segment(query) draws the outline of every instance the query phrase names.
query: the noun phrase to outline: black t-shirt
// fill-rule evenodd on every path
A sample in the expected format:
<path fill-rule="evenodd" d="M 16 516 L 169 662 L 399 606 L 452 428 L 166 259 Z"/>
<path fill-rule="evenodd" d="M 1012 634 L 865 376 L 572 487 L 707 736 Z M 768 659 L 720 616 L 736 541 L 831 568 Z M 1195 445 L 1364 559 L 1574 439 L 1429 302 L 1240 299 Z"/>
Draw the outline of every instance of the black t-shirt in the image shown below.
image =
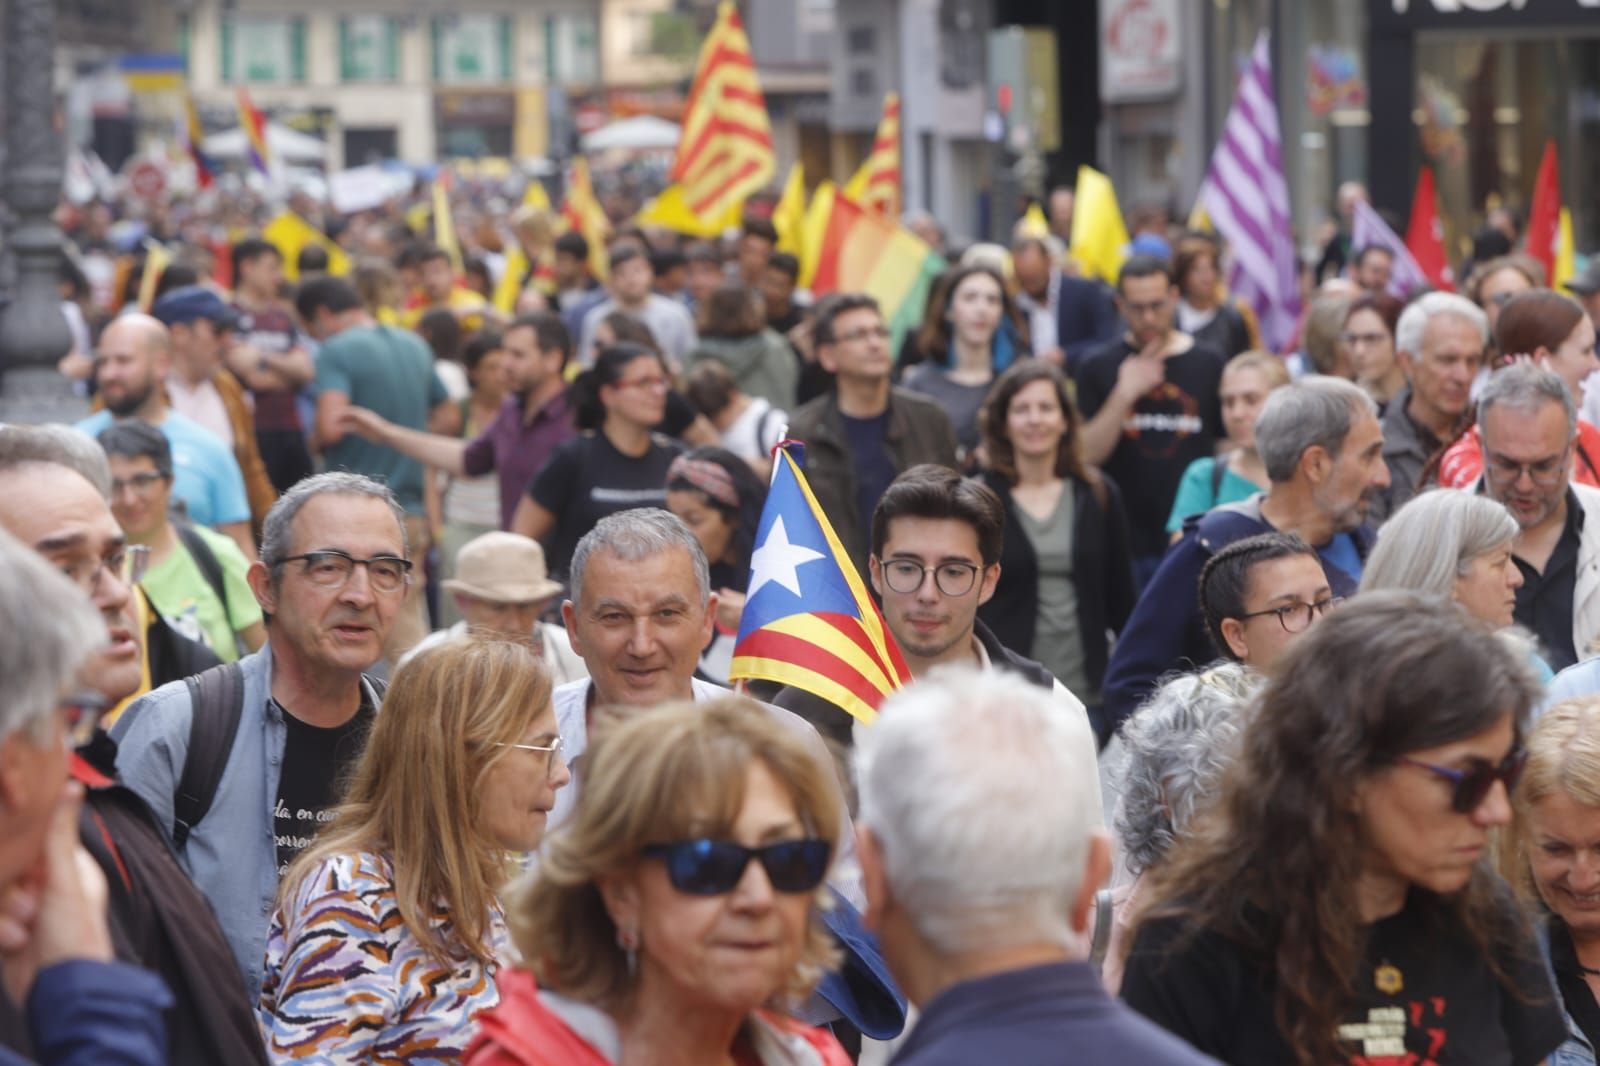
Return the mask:
<path fill-rule="evenodd" d="M 1551 964 L 1555 974 L 1557 988 L 1565 1010 L 1592 1045 L 1600 1048 L 1600 1006 L 1582 971 L 1570 933 L 1560 918 L 1553 915 L 1548 919 L 1549 949 Z"/>
<path fill-rule="evenodd" d="M 1505 949 L 1497 959 L 1516 991 L 1507 990 L 1467 935 L 1454 929 L 1434 898 L 1414 889 L 1403 911 L 1372 926 L 1367 950 L 1354 981 L 1355 998 L 1339 1027 L 1348 1066 L 1533 1066 L 1566 1040 L 1565 1022 L 1531 932 L 1518 950 Z M 1184 930 L 1177 919 L 1160 919 L 1140 928 L 1129 956 L 1121 994 L 1130 1006 L 1206 1053 L 1234 1066 L 1282 1066 L 1295 1060 L 1274 1019 L 1275 981 L 1271 961 L 1247 955 L 1236 942 L 1205 931 L 1168 952 Z"/>
<path fill-rule="evenodd" d="M 662 420 L 652 428 L 653 432 L 680 439 L 694 421 L 697 413 L 687 399 L 676 389 L 668 389 L 666 406 Z"/>
<path fill-rule="evenodd" d="M 885 443 L 889 411 L 885 410 L 881 415 L 864 419 L 841 415 L 855 468 L 857 504 L 861 527 L 870 531 L 872 516 L 883 493 L 899 473 Z"/>
<path fill-rule="evenodd" d="M 666 507 L 667 469 L 683 448 L 675 440 L 652 434 L 649 449 L 638 459 L 619 452 L 603 433 L 590 431 L 563 442 L 555 450 L 529 486 L 528 496 L 556 517 L 556 527 L 545 545 L 550 571 L 559 580 L 565 579 L 577 542 L 603 518 L 623 510 L 640 507 Z"/>
<path fill-rule="evenodd" d="M 361 708 L 346 724 L 326 729 L 307 724 L 279 705 L 286 728 L 286 739 L 274 818 L 274 829 L 280 878 L 294 859 L 331 819 L 332 811 L 339 801 L 346 777 L 362 750 L 374 713 L 363 684 Z"/>
<path fill-rule="evenodd" d="M 1136 556 L 1160 556 L 1168 544 L 1166 525 L 1181 476 L 1194 459 L 1214 456 L 1217 442 L 1224 438 L 1219 388 L 1225 358 L 1213 348 L 1197 343 L 1187 351 L 1165 360 L 1166 380 L 1137 401 L 1104 468 L 1122 489 Z M 1121 362 L 1139 351 L 1124 336 L 1088 354 L 1077 373 L 1077 404 L 1085 419 L 1093 419 L 1115 389 Z"/>

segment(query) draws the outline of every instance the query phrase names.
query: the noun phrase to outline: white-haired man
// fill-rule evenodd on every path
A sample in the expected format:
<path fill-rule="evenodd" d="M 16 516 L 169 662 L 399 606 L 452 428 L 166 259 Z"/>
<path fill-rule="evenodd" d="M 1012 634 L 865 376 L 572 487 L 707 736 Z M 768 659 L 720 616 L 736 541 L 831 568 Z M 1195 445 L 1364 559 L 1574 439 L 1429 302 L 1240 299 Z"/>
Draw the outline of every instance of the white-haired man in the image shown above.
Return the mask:
<path fill-rule="evenodd" d="M 1132 1013 L 1105 992 L 1086 957 L 1085 943 L 1097 891 L 1110 870 L 1110 844 L 1094 816 L 1098 783 L 1084 718 L 1062 714 L 1048 693 L 1014 676 L 946 667 L 889 698 L 876 723 L 857 740 L 860 805 L 859 847 L 868 902 L 866 918 L 896 979 L 924 1014 L 893 1060 L 896 1066 L 930 1066 L 987 1061 L 1019 1066 L 1061 1062 L 1135 1062 L 1145 1066 L 1205 1063 L 1211 1061 Z"/>
<path fill-rule="evenodd" d="M 1409 305 L 1400 317 L 1396 332 L 1396 351 L 1409 383 L 1389 403 L 1382 423 L 1384 439 L 1383 457 L 1390 474 L 1390 485 L 1374 502 L 1369 516 L 1375 527 L 1417 494 L 1428 459 L 1460 432 L 1469 408 L 1473 382 L 1483 364 L 1490 331 L 1485 313 L 1465 297 L 1449 293 L 1428 293 Z"/>

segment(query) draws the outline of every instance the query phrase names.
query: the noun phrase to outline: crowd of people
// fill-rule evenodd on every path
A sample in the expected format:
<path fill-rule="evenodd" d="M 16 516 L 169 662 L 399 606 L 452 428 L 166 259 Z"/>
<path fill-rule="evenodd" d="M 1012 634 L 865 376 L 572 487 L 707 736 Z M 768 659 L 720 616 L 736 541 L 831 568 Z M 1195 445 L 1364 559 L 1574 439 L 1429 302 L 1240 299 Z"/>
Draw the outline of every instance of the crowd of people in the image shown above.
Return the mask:
<path fill-rule="evenodd" d="M 1114 1061 L 1153 1063 L 1595 1062 L 1600 1028 L 1600 466 L 1599 307 L 1546 288 L 1539 264 L 1512 253 L 1481 258 L 1461 293 L 1390 294 L 1388 251 L 1356 248 L 1309 300 L 1297 352 L 1264 351 L 1253 314 L 1222 287 L 1226 251 L 1207 233 L 1141 231 L 1112 286 L 1078 276 L 1056 235 L 1021 229 L 1009 247 L 950 248 L 930 219 L 914 220 L 951 262 L 905 335 L 867 293 L 808 294 L 771 221 L 752 215 L 725 241 L 691 242 L 625 225 L 600 249 L 538 208 L 458 214 L 463 260 L 409 228 L 399 204 L 326 225 L 357 263 L 349 277 L 243 232 L 222 252 L 201 218 L 153 219 L 180 248 L 139 306 L 143 259 L 118 263 L 120 306 L 65 273 L 83 335 L 62 365 L 93 409 L 77 426 L 0 426 L 0 988 L 0 1062 L 573 1064 L 639 1062 L 843 1066 L 893 1045 L 894 1063 Z M 785 534 L 763 518 L 776 446 L 787 439 L 844 554 L 839 564 L 871 594 L 911 679 L 864 722 L 804 682 L 730 684 L 742 618 Z M 113 257 L 99 207 L 75 220 L 79 256 Z"/>

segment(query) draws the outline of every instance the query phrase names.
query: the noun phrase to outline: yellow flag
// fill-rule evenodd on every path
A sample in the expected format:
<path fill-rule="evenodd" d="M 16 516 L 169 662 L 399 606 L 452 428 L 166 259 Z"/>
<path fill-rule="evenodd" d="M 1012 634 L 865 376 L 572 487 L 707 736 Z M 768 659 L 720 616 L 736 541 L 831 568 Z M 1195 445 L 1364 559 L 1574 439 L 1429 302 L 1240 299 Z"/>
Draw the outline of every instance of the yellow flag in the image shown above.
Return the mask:
<path fill-rule="evenodd" d="M 434 242 L 449 255 L 453 270 L 458 275 L 463 274 L 464 266 L 461 252 L 455 233 L 447 186 L 442 176 L 436 176 L 432 184 L 432 206 L 434 237 Z"/>
<path fill-rule="evenodd" d="M 1551 289 L 1564 292 L 1563 285 L 1576 274 L 1574 235 L 1570 210 L 1564 206 L 1559 211 L 1558 234 L 1556 252 L 1551 279 Z"/>
<path fill-rule="evenodd" d="M 816 274 L 837 191 L 835 184 L 826 180 L 821 182 L 813 195 L 806 212 L 800 238 L 800 251 L 801 269 L 798 283 L 801 288 L 810 289 Z"/>
<path fill-rule="evenodd" d="M 154 301 L 156 290 L 161 276 L 172 262 L 172 256 L 165 246 L 159 242 L 147 237 L 143 241 L 143 246 L 146 252 L 144 267 L 141 277 L 138 299 L 138 310 L 148 313 Z"/>
<path fill-rule="evenodd" d="M 405 218 L 408 227 L 414 234 L 421 236 L 426 234 L 431 210 L 430 204 L 425 203 L 418 203 L 406 209 Z"/>
<path fill-rule="evenodd" d="M 901 213 L 900 102 L 898 93 L 891 92 L 886 97 L 871 151 L 843 190 L 845 196 L 867 208 L 897 221 Z"/>
<path fill-rule="evenodd" d="M 552 206 L 543 183 L 538 178 L 534 177 L 529 179 L 524 191 L 521 206 L 534 209 L 551 210 Z"/>
<path fill-rule="evenodd" d="M 606 242 L 610 233 L 609 219 L 595 192 L 586 159 L 580 155 L 572 164 L 560 214 L 568 229 L 580 233 L 588 242 L 591 271 L 599 279 L 604 280 L 608 277 L 609 257 Z"/>
<path fill-rule="evenodd" d="M 351 271 L 351 261 L 346 252 L 325 235 L 292 211 L 284 210 L 263 228 L 261 237 L 277 248 L 283 259 L 285 277 L 291 281 L 298 280 L 298 259 L 302 249 L 312 244 L 322 247 L 329 256 L 329 274 L 342 277 Z"/>
<path fill-rule="evenodd" d="M 1111 180 L 1104 174 L 1086 165 L 1080 167 L 1077 178 L 1070 247 L 1071 256 L 1078 262 L 1086 275 L 1097 277 L 1114 284 L 1125 257 L 1125 250 L 1130 240 Z"/>
<path fill-rule="evenodd" d="M 803 167 L 798 161 L 792 165 L 781 196 L 773 210 L 772 221 L 779 234 L 777 250 L 798 255 L 801 249 L 806 206 Z"/>
<path fill-rule="evenodd" d="M 528 260 L 519 241 L 513 236 L 505 258 L 502 273 L 496 285 L 493 302 L 497 309 L 508 316 L 515 314 L 515 305 L 522 292 L 523 280 L 529 268 Z"/>
<path fill-rule="evenodd" d="M 1042 240 L 1048 237 L 1051 231 L 1045 215 L 1038 202 L 1032 202 L 1014 229 L 1015 236 L 1034 238 Z"/>
<path fill-rule="evenodd" d="M 720 237 L 726 230 L 738 228 L 742 220 L 743 199 L 731 201 L 726 209 L 715 215 L 697 214 L 689 205 L 684 188 L 678 184 L 671 184 L 645 205 L 635 217 L 635 223 L 646 226 L 656 226 L 694 237 L 705 239 Z"/>

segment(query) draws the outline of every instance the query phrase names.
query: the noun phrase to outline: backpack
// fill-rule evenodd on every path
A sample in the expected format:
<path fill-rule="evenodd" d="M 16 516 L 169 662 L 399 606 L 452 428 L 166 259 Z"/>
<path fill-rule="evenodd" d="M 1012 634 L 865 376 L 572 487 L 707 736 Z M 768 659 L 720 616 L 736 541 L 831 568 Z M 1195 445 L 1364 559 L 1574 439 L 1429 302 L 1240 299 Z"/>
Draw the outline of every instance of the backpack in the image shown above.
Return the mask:
<path fill-rule="evenodd" d="M 209 811 L 237 735 L 244 705 L 244 681 L 242 667 L 236 662 L 219 665 L 184 680 L 190 697 L 191 715 L 187 751 L 182 772 L 174 792 L 172 838 L 175 849 L 181 853 L 191 833 Z M 387 683 L 373 678 L 366 678 L 379 702 L 386 693 Z"/>
<path fill-rule="evenodd" d="M 180 541 L 193 559 L 207 583 L 219 600 L 230 629 L 232 625 L 231 611 L 222 568 L 220 561 L 201 535 L 189 523 L 175 522 L 173 528 Z M 249 653 L 239 642 L 235 633 L 237 652 L 241 655 Z"/>

